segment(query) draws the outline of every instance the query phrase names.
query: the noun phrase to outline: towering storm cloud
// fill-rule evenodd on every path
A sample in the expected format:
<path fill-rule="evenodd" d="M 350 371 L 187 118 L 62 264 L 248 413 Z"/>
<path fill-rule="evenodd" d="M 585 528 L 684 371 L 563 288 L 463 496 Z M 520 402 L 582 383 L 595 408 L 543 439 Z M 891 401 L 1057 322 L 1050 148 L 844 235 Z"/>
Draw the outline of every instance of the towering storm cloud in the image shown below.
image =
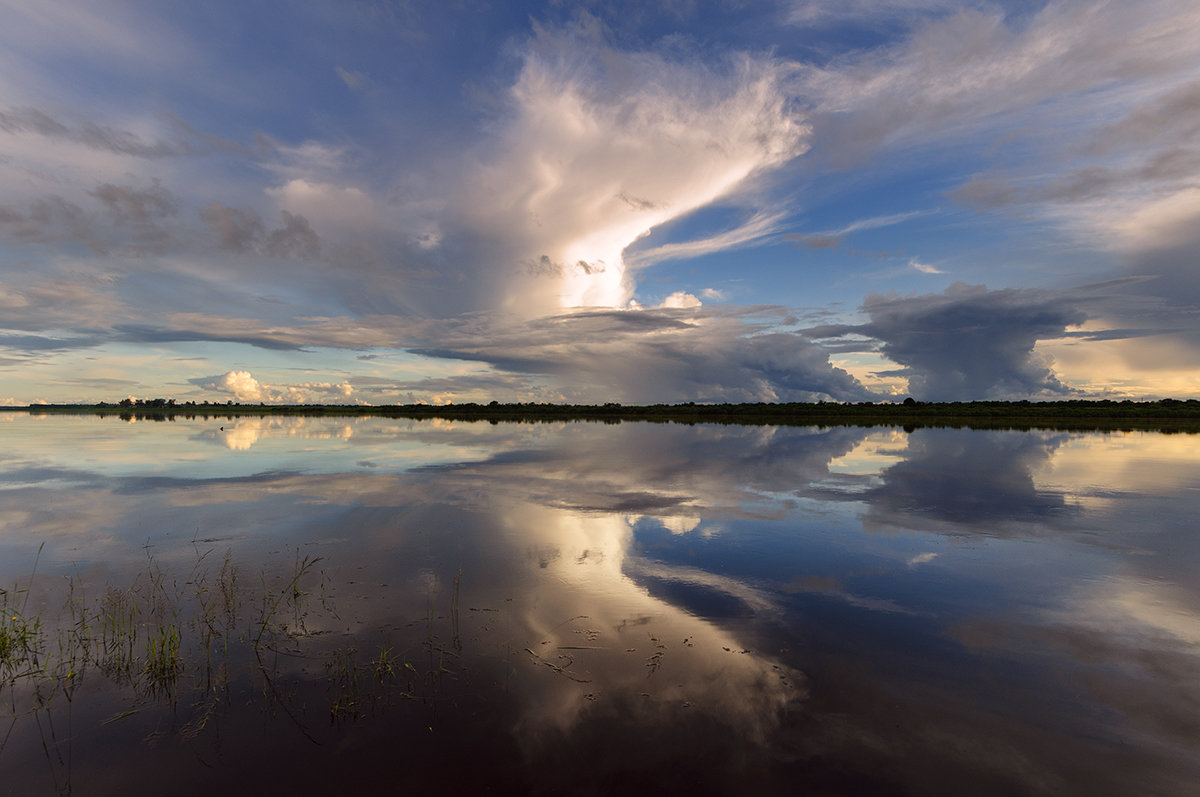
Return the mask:
<path fill-rule="evenodd" d="M 1034 350 L 1039 339 L 1059 338 L 1069 326 L 1080 325 L 1088 318 L 1073 299 L 1047 292 L 1008 290 L 990 291 L 985 287 L 955 283 L 943 293 L 914 296 L 869 294 L 861 307 L 870 317 L 868 324 L 816 327 L 805 332 L 816 337 L 864 336 L 878 341 L 878 351 L 903 367 L 911 393 L 918 398 L 934 400 L 966 400 L 990 398 L 1062 396 L 1071 392 L 1056 376 L 1048 359 Z"/>
<path fill-rule="evenodd" d="M 768 58 L 731 55 L 706 64 L 686 56 L 613 50 L 592 24 L 564 33 L 541 32 L 533 39 L 508 99 L 512 109 L 496 142 L 484 148 L 483 163 L 468 174 L 463 213 L 468 231 L 490 245 L 483 268 L 501 271 L 496 308 L 530 317 L 572 307 L 623 306 L 634 296 L 635 286 L 622 251 L 655 228 L 743 188 L 747 180 L 804 152 L 809 131 L 784 90 L 790 67 Z"/>

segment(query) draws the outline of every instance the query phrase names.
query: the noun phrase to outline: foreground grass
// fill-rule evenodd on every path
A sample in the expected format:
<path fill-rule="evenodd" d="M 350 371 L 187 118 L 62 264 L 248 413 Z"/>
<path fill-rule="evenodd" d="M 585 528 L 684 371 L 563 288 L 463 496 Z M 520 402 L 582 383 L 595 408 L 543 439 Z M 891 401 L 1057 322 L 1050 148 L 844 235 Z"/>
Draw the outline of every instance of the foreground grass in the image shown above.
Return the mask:
<path fill-rule="evenodd" d="M 429 595 L 428 617 L 412 618 L 413 631 L 394 639 L 370 632 L 354 637 L 316 629 L 347 625 L 338 616 L 331 582 L 318 557 L 296 556 L 292 565 L 246 577 L 229 552 L 219 560 L 212 550 L 198 551 L 190 572 L 169 572 L 152 557 L 128 584 L 87 585 L 76 575 L 41 608 L 29 598 L 37 581 L 36 560 L 30 578 L 0 593 L 0 771 L 4 768 L 6 745 L 24 732 L 39 736 L 52 770 L 68 768 L 71 740 L 87 738 L 96 729 L 69 728 L 72 710 L 92 699 L 103 705 L 123 704 L 123 708 L 100 722 L 102 726 L 140 722 L 148 727 L 166 726 L 181 742 L 191 742 L 206 734 L 219 740 L 223 714 L 250 711 L 282 719 L 314 743 L 326 724 L 337 726 L 376 714 L 395 704 L 435 705 L 459 673 L 447 664 L 458 656 L 457 612 L 461 573 L 450 588 L 451 642 L 441 643 L 443 615 L 434 611 L 435 596 L 443 592 L 435 574 Z"/>

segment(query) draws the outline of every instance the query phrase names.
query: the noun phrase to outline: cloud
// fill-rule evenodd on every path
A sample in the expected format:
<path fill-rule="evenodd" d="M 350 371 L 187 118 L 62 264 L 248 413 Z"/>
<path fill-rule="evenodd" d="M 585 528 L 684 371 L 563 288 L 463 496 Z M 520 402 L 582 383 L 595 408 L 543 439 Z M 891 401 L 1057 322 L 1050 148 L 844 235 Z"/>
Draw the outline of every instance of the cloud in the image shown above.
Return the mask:
<path fill-rule="evenodd" d="M 857 231 L 874 229 L 896 225 L 926 214 L 922 211 L 910 211 L 901 213 L 870 217 L 857 220 L 828 234 L 839 236 L 845 236 Z"/>
<path fill-rule="evenodd" d="M 739 314 L 697 308 L 577 312 L 494 329 L 488 335 L 460 336 L 442 328 L 435 346 L 413 350 L 433 356 L 484 362 L 504 371 L 545 375 L 557 379 L 568 400 L 619 400 L 631 403 L 682 401 L 798 401 L 823 399 L 866 400 L 875 396 L 847 372 L 830 364 L 828 351 L 801 334 L 769 331 L 773 323 L 758 323 Z"/>
<path fill-rule="evenodd" d="M 929 12 L 949 12 L 960 7 L 961 3 L 951 0 L 793 0 L 785 5 L 787 23 L 799 27 L 820 27 L 851 22 L 877 26 L 893 25 L 898 21 L 905 21 Z"/>
<path fill-rule="evenodd" d="M 308 259 L 315 258 L 320 253 L 320 240 L 305 217 L 299 214 L 292 214 L 285 210 L 281 212 L 284 226 L 273 231 L 266 238 L 266 252 L 272 256 L 288 258 Z"/>
<path fill-rule="evenodd" d="M 0 229 L 4 230 L 6 236 L 19 243 L 87 242 L 93 240 L 92 221 L 80 206 L 57 195 L 50 195 L 32 201 L 26 209 L 10 207 L 0 208 Z"/>
<path fill-rule="evenodd" d="M 54 334 L 64 342 L 74 340 L 77 344 L 92 345 L 100 338 L 101 332 L 108 324 L 117 323 L 134 315 L 113 295 L 118 282 L 110 278 L 81 275 L 71 279 L 26 279 L 16 283 L 0 283 L 0 308 L 3 312 L 3 324 L 6 329 Z"/>
<path fill-rule="evenodd" d="M 519 331 L 520 324 L 574 306 L 626 306 L 635 296 L 631 270 L 662 260 L 747 245 L 777 230 L 781 213 L 756 209 L 748 198 L 758 178 L 806 150 L 808 129 L 790 96 L 794 67 L 773 57 L 732 54 L 704 60 L 682 47 L 618 49 L 588 16 L 570 27 L 536 29 L 531 37 L 513 44 L 517 70 L 487 124 L 487 138 L 454 155 L 455 164 L 398 162 L 394 170 L 362 171 L 363 149 L 314 139 L 287 142 L 264 132 L 248 147 L 221 146 L 174 115 L 163 124 L 103 120 L 29 107 L 2 110 L 0 134 L 33 143 L 25 166 L 87 176 L 87 186 L 0 205 L 0 233 L 21 244 L 80 244 L 110 257 L 122 281 L 99 290 L 109 312 L 84 333 L 45 339 L 57 348 L 103 343 L 236 342 L 269 349 L 405 347 L 505 363 L 523 394 L 556 395 L 546 373 L 587 374 L 576 393 L 592 395 L 607 380 L 595 368 L 575 369 L 556 353 L 548 367 L 532 364 L 538 344 Z M 745 221 L 725 233 L 669 244 L 628 265 L 622 252 L 650 230 L 718 200 L 745 205 Z M 680 319 L 643 314 L 591 335 L 597 318 L 582 317 L 574 327 L 601 358 L 615 357 L 634 335 L 690 326 Z M 760 395 L 787 381 L 782 363 L 799 357 L 809 369 L 821 356 L 809 343 L 797 340 L 800 357 L 761 340 L 736 344 L 760 357 L 746 395 Z M 34 306 L 45 306 L 24 280 L 12 285 L 19 326 L 36 326 Z M 202 173 L 162 160 L 203 154 L 232 158 Z M 722 395 L 733 348 L 706 374 L 708 395 Z M 66 168 L 81 148 L 116 155 L 102 167 Z M 701 293 L 678 291 L 663 300 L 667 311 L 699 308 Z M 669 355 L 666 341 L 642 347 L 635 370 Z M 281 391 L 254 391 L 242 385 L 245 400 L 270 400 Z M 697 345 L 714 351 L 716 328 L 696 337 Z M 224 312 L 193 312 L 223 295 Z M 352 89 L 362 75 L 333 67 Z M 834 388 L 840 377 L 831 372 L 814 381 Z M 216 377 L 203 377 L 213 389 L 234 390 Z M 510 352 L 487 338 L 497 334 L 514 345 Z M 754 336 L 755 330 L 734 326 L 734 336 Z M 619 341 L 601 338 L 617 328 Z M 670 387 L 671 396 L 694 397 Z"/>
<path fill-rule="evenodd" d="M 678 309 L 691 308 L 696 308 L 702 306 L 702 302 L 692 294 L 680 291 L 677 291 L 665 297 L 658 307 L 663 308 L 674 308 Z"/>
<path fill-rule="evenodd" d="M 945 272 L 931 265 L 921 262 L 916 258 L 910 258 L 908 264 L 912 268 L 922 273 L 929 274 L 944 274 Z"/>
<path fill-rule="evenodd" d="M 906 563 L 910 569 L 929 562 L 933 561 L 939 554 L 935 552 L 925 552 L 909 558 Z"/>
<path fill-rule="evenodd" d="M 247 252 L 252 250 L 264 231 L 262 219 L 254 209 L 250 208 L 237 209 L 225 206 L 214 200 L 199 211 L 200 216 L 217 238 L 220 248 L 230 251 Z"/>
<path fill-rule="evenodd" d="M 113 227 L 108 232 L 113 247 L 132 253 L 145 253 L 161 251 L 171 239 L 171 230 L 161 222 L 177 213 L 172 194 L 155 180 L 148 189 L 104 183 L 88 193 L 103 204 Z"/>
<path fill-rule="evenodd" d="M 264 394 L 262 386 L 254 376 L 248 371 L 235 371 L 231 370 L 221 375 L 191 379 L 188 381 L 204 389 L 232 395 L 237 401 L 264 401 Z"/>
<path fill-rule="evenodd" d="M 360 188 L 302 179 L 292 179 L 281 187 L 268 189 L 266 193 L 277 201 L 281 208 L 303 215 L 323 227 L 336 227 L 340 229 L 359 230 L 374 228 L 380 223 L 373 198 Z"/>
<path fill-rule="evenodd" d="M 744 188 L 747 180 L 804 152 L 808 128 L 790 105 L 785 85 L 790 67 L 775 60 L 739 56 L 707 64 L 646 51 L 624 52 L 611 48 L 586 21 L 569 32 L 539 31 L 523 53 L 521 70 L 509 95 L 509 111 L 496 144 L 469 173 L 470 191 L 453 207 L 466 206 L 470 236 L 490 242 L 479 270 L 495 269 L 497 260 L 511 264 L 493 283 L 502 309 L 531 316 L 567 307 L 624 305 L 634 294 L 622 251 L 656 227 Z M 559 270 L 512 274 L 520 263 L 560 263 Z"/>
<path fill-rule="evenodd" d="M 1112 316 L 1117 326 L 1144 326 L 1137 297 L 1154 296 L 1161 300 L 1156 312 L 1164 325 L 1195 326 L 1187 307 L 1200 299 L 1200 285 L 1193 268 L 1200 245 L 1200 148 L 1200 7 L 1186 0 L 1151 0 L 1136 4 L 1055 0 L 1032 10 L 984 5 L 951 9 L 939 4 L 888 4 L 892 12 L 911 5 L 908 30 L 880 49 L 846 55 L 805 73 L 815 151 L 835 164 L 879 162 L 905 151 L 915 160 L 936 148 L 973 147 L 983 167 L 949 191 L 950 198 L 980 212 L 994 212 L 1061 231 L 1077 249 L 1097 252 L 1093 268 L 1160 278 L 1128 289 L 1130 310 Z M 853 3 L 841 11 L 861 21 L 862 7 Z M 819 3 L 817 17 L 829 18 L 830 8 Z"/>
<path fill-rule="evenodd" d="M 382 377 L 352 377 L 347 381 L 353 387 L 356 396 L 373 404 L 418 403 L 442 404 L 446 403 L 481 402 L 496 400 L 507 402 L 562 402 L 564 398 L 561 391 L 527 375 L 489 371 L 412 379 L 393 379 Z"/>
<path fill-rule="evenodd" d="M 147 140 L 133 131 L 87 121 L 63 122 L 37 109 L 25 107 L 0 110 L 0 131 L 10 134 L 29 134 L 83 145 L 89 148 L 116 154 L 151 159 L 174 157 L 197 154 L 207 149 L 196 142 L 179 139 L 172 141 L 163 139 Z"/>
<path fill-rule="evenodd" d="M 839 228 L 816 233 L 790 233 L 783 236 L 784 240 L 792 241 L 809 249 L 839 249 L 846 243 L 850 233 L 895 225 L 925 214 L 922 210 L 859 219 Z"/>
<path fill-rule="evenodd" d="M 368 81 L 367 76 L 363 73 L 350 71 L 339 66 L 335 66 L 335 71 L 339 78 L 351 89 L 359 89 L 364 87 Z"/>
<path fill-rule="evenodd" d="M 858 157 L 885 144 L 921 145 L 965 135 L 985 124 L 996 134 L 1007 132 L 1005 114 L 1037 117 L 1045 134 L 1079 118 L 1106 118 L 1104 103 L 1127 101 L 1131 86 L 1160 86 L 1166 80 L 1194 71 L 1200 28 L 1200 11 L 1187 0 L 1151 0 L 1140 4 L 1071 2 L 1049 2 L 1037 13 L 1005 15 L 997 10 L 963 9 L 948 15 L 936 15 L 917 27 L 898 44 L 860 58 L 854 63 L 839 62 L 809 73 L 808 88 L 817 103 L 823 143 L 838 148 L 837 158 Z M 1039 105 L 1048 98 L 1058 99 L 1053 105 Z"/>
<path fill-rule="evenodd" d="M 88 193 L 101 201 L 116 222 L 124 224 L 148 224 L 154 220 L 174 215 L 176 211 L 170 192 L 155 181 L 151 188 L 141 190 L 126 186 L 119 186 L 109 183 L 102 184 Z"/>
<path fill-rule="evenodd" d="M 232 370 L 220 375 L 192 378 L 189 382 L 204 390 L 232 396 L 237 402 L 288 403 L 307 403 L 327 401 L 345 402 L 354 398 L 355 388 L 349 381 L 335 382 L 317 382 L 286 384 L 264 384 L 246 370 Z"/>
<path fill-rule="evenodd" d="M 842 236 L 815 234 L 809 235 L 795 234 L 784 235 L 784 239 L 793 241 L 811 249 L 835 249 L 845 244 L 846 238 Z"/>
<path fill-rule="evenodd" d="M 1050 363 L 1033 349 L 1039 339 L 1057 338 L 1070 326 L 1081 324 L 1089 317 L 1079 296 L 1047 291 L 1009 289 L 995 290 L 955 282 L 942 293 L 911 296 L 868 294 L 861 309 L 872 319 L 865 324 L 818 327 L 803 331 L 814 337 L 866 336 L 879 342 L 878 352 L 905 367 L 901 373 L 909 378 L 909 391 L 918 398 L 936 400 L 974 400 L 986 398 L 1010 398 L 1066 394 L 1072 391 L 1056 377 Z"/>
<path fill-rule="evenodd" d="M 736 228 L 714 235 L 690 241 L 664 244 L 631 253 L 626 257 L 626 265 L 633 268 L 645 268 L 666 260 L 698 257 L 715 252 L 732 250 L 755 244 L 779 231 L 787 214 L 783 212 L 759 210 Z"/>
<path fill-rule="evenodd" d="M 1041 488 L 1035 482 L 1031 472 L 1050 461 L 1063 436 L 1015 435 L 982 432 L 969 436 L 958 435 L 958 430 L 930 428 L 909 434 L 903 459 L 885 468 L 876 482 L 864 492 L 870 506 L 863 519 L 876 528 L 917 528 L 928 532 L 939 527 L 950 533 L 963 530 L 973 533 L 1026 535 L 1045 532 L 1046 524 L 1066 524 L 1080 509 L 1068 502 L 1061 491 Z M 921 554 L 907 561 L 909 568 L 932 560 L 935 554 Z"/>
<path fill-rule="evenodd" d="M 56 194 L 48 194 L 31 200 L 25 205 L 0 205 L 0 233 L 11 242 L 52 246 L 62 244 L 82 246 L 95 256 L 111 253 L 138 256 L 161 253 L 172 240 L 173 232 L 167 220 L 177 212 L 171 194 L 157 183 L 145 190 L 103 182 L 84 196 L 99 202 L 101 213 Z"/>
<path fill-rule="evenodd" d="M 256 253 L 275 257 L 308 260 L 317 258 L 321 252 L 321 240 L 305 216 L 284 210 L 280 212 L 283 223 L 281 227 L 267 231 L 259 214 L 253 208 L 232 208 L 213 201 L 200 210 L 199 214 L 223 250 L 247 254 Z"/>

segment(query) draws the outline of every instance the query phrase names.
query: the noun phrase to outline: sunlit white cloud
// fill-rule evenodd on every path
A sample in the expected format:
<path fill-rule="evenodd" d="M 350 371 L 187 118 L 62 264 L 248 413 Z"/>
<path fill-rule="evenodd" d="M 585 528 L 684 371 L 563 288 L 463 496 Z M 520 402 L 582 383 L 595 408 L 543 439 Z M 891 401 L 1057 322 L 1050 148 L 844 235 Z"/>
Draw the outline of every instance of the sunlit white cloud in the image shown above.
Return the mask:
<path fill-rule="evenodd" d="M 354 398 L 354 386 L 347 381 L 338 383 L 318 382 L 287 384 L 263 384 L 247 370 L 232 370 L 218 376 L 191 378 L 190 382 L 203 390 L 232 396 L 238 402 L 289 403 L 320 403 L 332 401 L 339 403 L 351 403 Z"/>
<path fill-rule="evenodd" d="M 902 213 L 871 217 L 857 220 L 837 229 L 821 234 L 835 236 L 844 236 L 857 231 L 876 229 L 896 225 L 925 214 L 920 211 L 910 211 Z"/>
<path fill-rule="evenodd" d="M 261 384 L 247 371 L 229 371 L 222 375 L 205 378 L 196 382 L 200 387 L 210 390 L 230 394 L 239 401 L 260 401 L 264 395 Z"/>
<path fill-rule="evenodd" d="M 910 258 L 908 264 L 912 268 L 922 273 L 929 274 L 944 274 L 945 272 L 930 264 L 924 263 L 916 258 Z"/>
<path fill-rule="evenodd" d="M 275 199 L 284 210 L 304 215 L 309 220 L 319 225 L 328 225 L 344 229 L 369 229 L 377 227 L 380 222 L 374 199 L 360 188 L 322 183 L 296 178 L 277 188 L 268 189 L 267 194 Z"/>
<path fill-rule="evenodd" d="M 677 291 L 664 298 L 658 307 L 672 309 L 696 308 L 702 306 L 702 302 L 692 294 L 680 291 Z"/>
<path fill-rule="evenodd" d="M 528 315 L 569 306 L 623 306 L 634 294 L 622 252 L 655 227 L 738 190 L 747 179 L 805 151 L 808 128 L 791 108 L 784 85 L 789 69 L 784 63 L 742 56 L 711 65 L 644 52 L 620 52 L 587 30 L 566 35 L 543 31 L 531 46 L 511 94 L 512 112 L 499 146 L 471 182 L 487 204 L 473 206 L 473 227 L 501 244 L 495 254 L 513 259 L 508 268 L 525 272 L 503 286 L 502 308 Z"/>
<path fill-rule="evenodd" d="M 339 66 L 335 66 L 335 72 L 342 81 L 351 89 L 361 89 L 367 84 L 368 78 L 364 73 L 351 71 Z"/>
<path fill-rule="evenodd" d="M 666 260 L 696 257 L 715 252 L 734 250 L 757 243 L 781 230 L 786 214 L 782 212 L 759 211 L 736 228 L 705 238 L 682 242 L 664 244 L 632 253 L 627 258 L 627 265 L 636 268 L 645 268 Z"/>

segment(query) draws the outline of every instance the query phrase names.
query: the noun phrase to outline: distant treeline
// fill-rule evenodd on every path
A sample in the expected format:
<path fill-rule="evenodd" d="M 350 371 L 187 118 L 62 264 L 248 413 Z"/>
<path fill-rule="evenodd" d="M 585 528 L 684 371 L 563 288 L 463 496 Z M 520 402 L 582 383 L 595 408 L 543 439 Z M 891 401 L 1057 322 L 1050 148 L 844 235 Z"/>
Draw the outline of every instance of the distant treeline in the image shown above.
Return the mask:
<path fill-rule="evenodd" d="M 375 406 L 311 404 L 289 405 L 196 402 L 157 398 L 85 405 L 45 404 L 6 409 L 42 413 L 94 414 L 160 420 L 183 418 L 292 415 L 297 416 L 375 416 L 418 419 L 437 418 L 468 421 L 547 422 L 575 420 L 617 423 L 624 421 L 743 424 L 804 425 L 972 426 L 993 428 L 1146 429 L 1200 431 L 1200 401 L 1169 399 L 1145 402 L 1102 400 L 925 402 L 908 399 L 899 403 L 843 402 L 706 404 L 690 402 L 678 404 L 624 405 L 612 402 L 596 405 L 538 403 L 485 403 L 381 405 Z"/>

